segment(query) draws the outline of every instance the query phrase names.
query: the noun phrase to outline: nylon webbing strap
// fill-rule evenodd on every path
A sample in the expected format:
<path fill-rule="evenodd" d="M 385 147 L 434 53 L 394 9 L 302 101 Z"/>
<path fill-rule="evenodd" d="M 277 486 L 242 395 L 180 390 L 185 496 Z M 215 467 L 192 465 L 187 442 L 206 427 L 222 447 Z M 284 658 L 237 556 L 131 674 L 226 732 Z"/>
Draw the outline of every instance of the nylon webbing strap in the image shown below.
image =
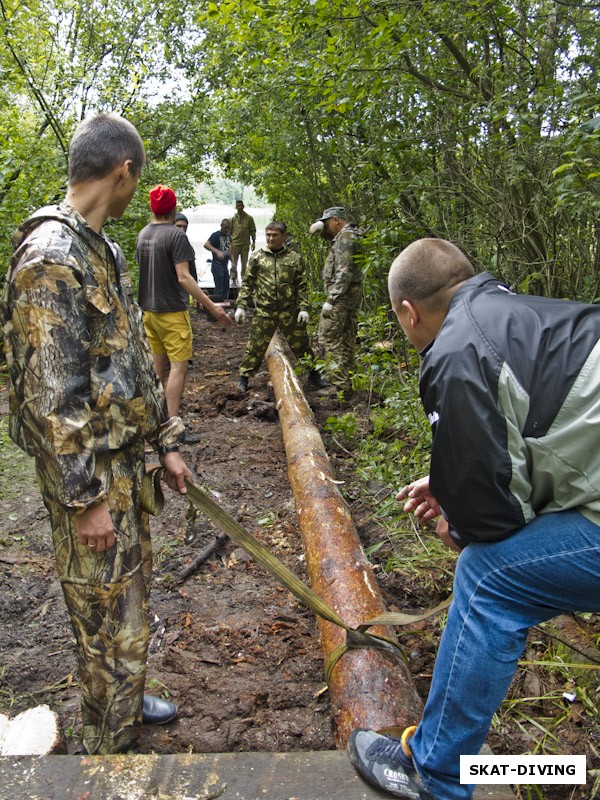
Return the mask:
<path fill-rule="evenodd" d="M 451 597 L 431 610 L 418 615 L 386 612 L 371 620 L 366 621 L 356 628 L 352 628 L 309 587 L 303 582 L 236 520 L 216 503 L 207 493 L 186 479 L 188 500 L 210 518 L 212 522 L 229 536 L 234 543 L 241 547 L 261 566 L 315 613 L 324 619 L 346 630 L 346 642 L 330 652 L 325 660 L 325 676 L 328 684 L 334 665 L 347 650 L 370 647 L 383 650 L 397 657 L 406 658 L 399 644 L 391 638 L 369 632 L 369 628 L 374 625 L 406 625 L 423 620 L 438 613 L 450 604 Z M 156 466 L 146 474 L 142 489 L 142 502 L 145 509 L 154 514 L 160 513 L 164 500 L 160 479 L 164 469 Z"/>
<path fill-rule="evenodd" d="M 194 485 L 187 481 L 188 495 L 193 503 L 199 508 L 239 546 L 243 548 L 248 554 L 268 572 L 286 586 L 294 595 L 311 608 L 323 618 L 349 631 L 347 624 L 303 582 L 263 545 L 253 536 L 244 529 L 242 525 L 219 506 L 210 496 Z"/>

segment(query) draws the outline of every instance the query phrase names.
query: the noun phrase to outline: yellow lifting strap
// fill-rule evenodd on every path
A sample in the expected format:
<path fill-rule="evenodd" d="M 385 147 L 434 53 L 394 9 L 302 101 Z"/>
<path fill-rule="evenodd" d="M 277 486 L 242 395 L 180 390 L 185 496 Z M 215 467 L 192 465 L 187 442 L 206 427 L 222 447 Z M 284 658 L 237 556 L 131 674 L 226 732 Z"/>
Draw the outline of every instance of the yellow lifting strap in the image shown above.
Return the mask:
<path fill-rule="evenodd" d="M 188 501 L 208 516 L 214 524 L 227 534 L 234 543 L 244 549 L 255 561 L 280 582 L 296 597 L 315 613 L 324 619 L 346 630 L 346 642 L 331 651 L 326 658 L 324 667 L 326 680 L 329 684 L 332 671 L 342 655 L 350 649 L 370 647 L 383 650 L 396 657 L 406 658 L 400 646 L 394 639 L 367 631 L 373 625 L 393 625 L 400 626 L 412 624 L 433 616 L 449 606 L 451 601 L 451 596 L 435 607 L 418 615 L 390 612 L 386 612 L 353 628 L 348 625 L 309 587 L 292 572 L 236 520 L 224 510 L 204 491 L 186 479 Z M 142 488 L 142 506 L 150 513 L 158 516 L 164 505 L 164 499 L 160 479 L 164 471 L 163 467 L 155 467 L 146 474 Z"/>

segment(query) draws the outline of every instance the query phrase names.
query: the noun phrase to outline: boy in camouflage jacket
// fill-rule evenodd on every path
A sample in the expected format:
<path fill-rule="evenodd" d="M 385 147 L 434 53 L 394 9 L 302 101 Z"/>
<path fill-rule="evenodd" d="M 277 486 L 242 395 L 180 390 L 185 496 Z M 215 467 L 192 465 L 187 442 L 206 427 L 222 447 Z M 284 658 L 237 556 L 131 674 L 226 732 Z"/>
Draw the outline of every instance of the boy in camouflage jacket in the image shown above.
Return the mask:
<path fill-rule="evenodd" d="M 107 217 L 120 218 L 135 191 L 146 155 L 136 128 L 116 115 L 104 114 L 81 122 L 71 143 L 67 197 L 59 206 L 41 209 L 22 225 L 15 238 L 16 250 L 5 279 L 1 308 L 10 384 L 10 437 L 34 459 L 39 485 L 50 516 L 56 566 L 75 635 L 81 688 L 84 751 L 101 754 L 124 752 L 135 746 L 140 721 L 165 722 L 176 713 L 175 705 L 143 694 L 148 643 L 148 606 L 151 560 L 148 517 L 142 507 L 141 491 L 144 474 L 144 439 L 156 445 L 171 488 L 186 493 L 184 479 L 192 476 L 176 450 L 183 426 L 179 418 L 168 418 L 164 393 L 154 374 L 143 331 L 140 309 L 133 302 L 131 284 L 122 251 L 101 229 Z"/>

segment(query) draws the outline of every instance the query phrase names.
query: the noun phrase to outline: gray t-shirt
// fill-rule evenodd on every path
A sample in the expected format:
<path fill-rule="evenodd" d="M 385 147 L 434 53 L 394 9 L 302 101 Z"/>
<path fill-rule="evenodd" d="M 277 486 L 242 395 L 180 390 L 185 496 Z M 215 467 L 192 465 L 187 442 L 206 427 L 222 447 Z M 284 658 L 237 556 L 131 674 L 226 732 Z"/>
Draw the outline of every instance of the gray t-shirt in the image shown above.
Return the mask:
<path fill-rule="evenodd" d="M 175 267 L 177 263 L 194 261 L 195 253 L 186 235 L 180 228 L 168 223 L 151 223 L 139 232 L 136 243 L 136 258 L 139 268 L 138 302 L 143 310 L 159 313 L 182 311 L 189 308 L 189 295 L 179 284 Z"/>

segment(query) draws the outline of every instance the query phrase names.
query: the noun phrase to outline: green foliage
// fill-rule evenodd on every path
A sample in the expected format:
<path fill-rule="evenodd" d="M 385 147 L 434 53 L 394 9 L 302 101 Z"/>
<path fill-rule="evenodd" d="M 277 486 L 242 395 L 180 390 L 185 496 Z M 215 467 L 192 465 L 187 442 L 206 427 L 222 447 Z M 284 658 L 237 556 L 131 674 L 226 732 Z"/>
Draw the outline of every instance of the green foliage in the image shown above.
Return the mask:
<path fill-rule="evenodd" d="M 600 295 L 598 231 L 598 110 L 596 78 L 599 54 L 596 44 L 597 14 L 592 6 L 544 2 L 463 3 L 460 15 L 452 3 L 375 0 L 243 0 L 192 6 L 138 3 L 133 14 L 130 0 L 53 0 L 49 3 L 2 0 L 0 22 L 5 45 L 0 56 L 0 130 L 7 145 L 0 160 L 1 254 L 4 263 L 10 251 L 7 235 L 33 208 L 60 197 L 64 188 L 68 139 L 78 120 L 91 111 L 108 108 L 127 115 L 140 129 L 148 145 L 147 186 L 159 181 L 175 184 L 184 203 L 191 199 L 216 162 L 233 186 L 253 186 L 273 204 L 292 229 L 308 262 L 313 287 L 318 287 L 322 245 L 305 237 L 308 226 L 325 206 L 341 202 L 367 231 L 363 256 L 368 310 L 377 308 L 385 298 L 385 275 L 398 250 L 418 236 L 444 236 L 459 244 L 480 268 L 491 268 L 512 286 L 550 295 L 592 299 Z M 139 226 L 146 214 L 144 187 L 130 217 Z M 127 254 L 131 238 L 125 225 Z"/>
<path fill-rule="evenodd" d="M 210 113 L 197 95 L 190 96 L 187 85 L 181 79 L 181 35 L 185 28 L 178 5 L 167 2 L 158 6 L 142 0 L 133 7 L 130 0 L 54 0 L 24 4 L 9 0 L 0 0 L 0 32 L 4 40 L 0 56 L 0 135 L 4 144 L 0 162 L 0 272 L 4 271 L 11 253 L 10 234 L 37 207 L 60 201 L 66 188 L 68 143 L 79 120 L 91 113 L 109 109 L 129 118 L 138 128 L 146 143 L 148 162 L 139 192 L 124 220 L 113 227 L 116 232 L 125 234 L 123 242 L 126 253 L 131 260 L 134 228 L 138 230 L 148 220 L 147 188 L 158 182 L 174 184 L 183 203 L 193 200 L 196 183 L 207 175 L 206 116 Z"/>
<path fill-rule="evenodd" d="M 252 186 L 245 186 L 240 182 L 217 176 L 213 176 L 206 181 L 203 181 L 197 186 L 195 192 L 197 204 L 208 203 L 217 203 L 230 205 L 233 209 L 236 199 L 243 199 L 246 206 L 259 207 L 264 207 L 268 204 L 264 198 L 258 194 Z"/>
<path fill-rule="evenodd" d="M 33 460 L 17 447 L 8 436 L 8 418 L 4 417 L 0 422 L 0 448 L 2 455 L 0 462 L 0 489 L 3 499 L 23 497 L 23 488 L 30 485 L 34 476 L 34 467 Z"/>
<path fill-rule="evenodd" d="M 231 173 L 256 185 L 300 231 L 327 205 L 343 202 L 370 233 L 365 264 L 369 308 L 382 301 L 384 276 L 397 249 L 417 236 L 443 236 L 457 242 L 482 267 L 491 267 L 513 286 L 528 285 L 532 291 L 589 298 L 595 287 L 597 237 L 595 208 L 589 197 L 575 219 L 557 200 L 557 180 L 566 138 L 593 111 L 598 53 L 595 44 L 596 14 L 591 7 L 536 3 L 464 3 L 458 15 L 453 4 L 361 0 L 321 2 L 271 0 L 249 3 L 233 0 L 196 10 L 195 22 L 208 33 L 191 58 L 190 80 L 209 87 L 220 127 L 214 138 L 215 152 Z M 597 183 L 593 167 L 586 172 L 587 188 Z"/>
<path fill-rule="evenodd" d="M 359 430 L 359 425 L 357 420 L 353 413 L 347 412 L 340 416 L 329 416 L 323 426 L 324 430 L 329 433 L 340 435 L 351 442 L 356 436 Z"/>

